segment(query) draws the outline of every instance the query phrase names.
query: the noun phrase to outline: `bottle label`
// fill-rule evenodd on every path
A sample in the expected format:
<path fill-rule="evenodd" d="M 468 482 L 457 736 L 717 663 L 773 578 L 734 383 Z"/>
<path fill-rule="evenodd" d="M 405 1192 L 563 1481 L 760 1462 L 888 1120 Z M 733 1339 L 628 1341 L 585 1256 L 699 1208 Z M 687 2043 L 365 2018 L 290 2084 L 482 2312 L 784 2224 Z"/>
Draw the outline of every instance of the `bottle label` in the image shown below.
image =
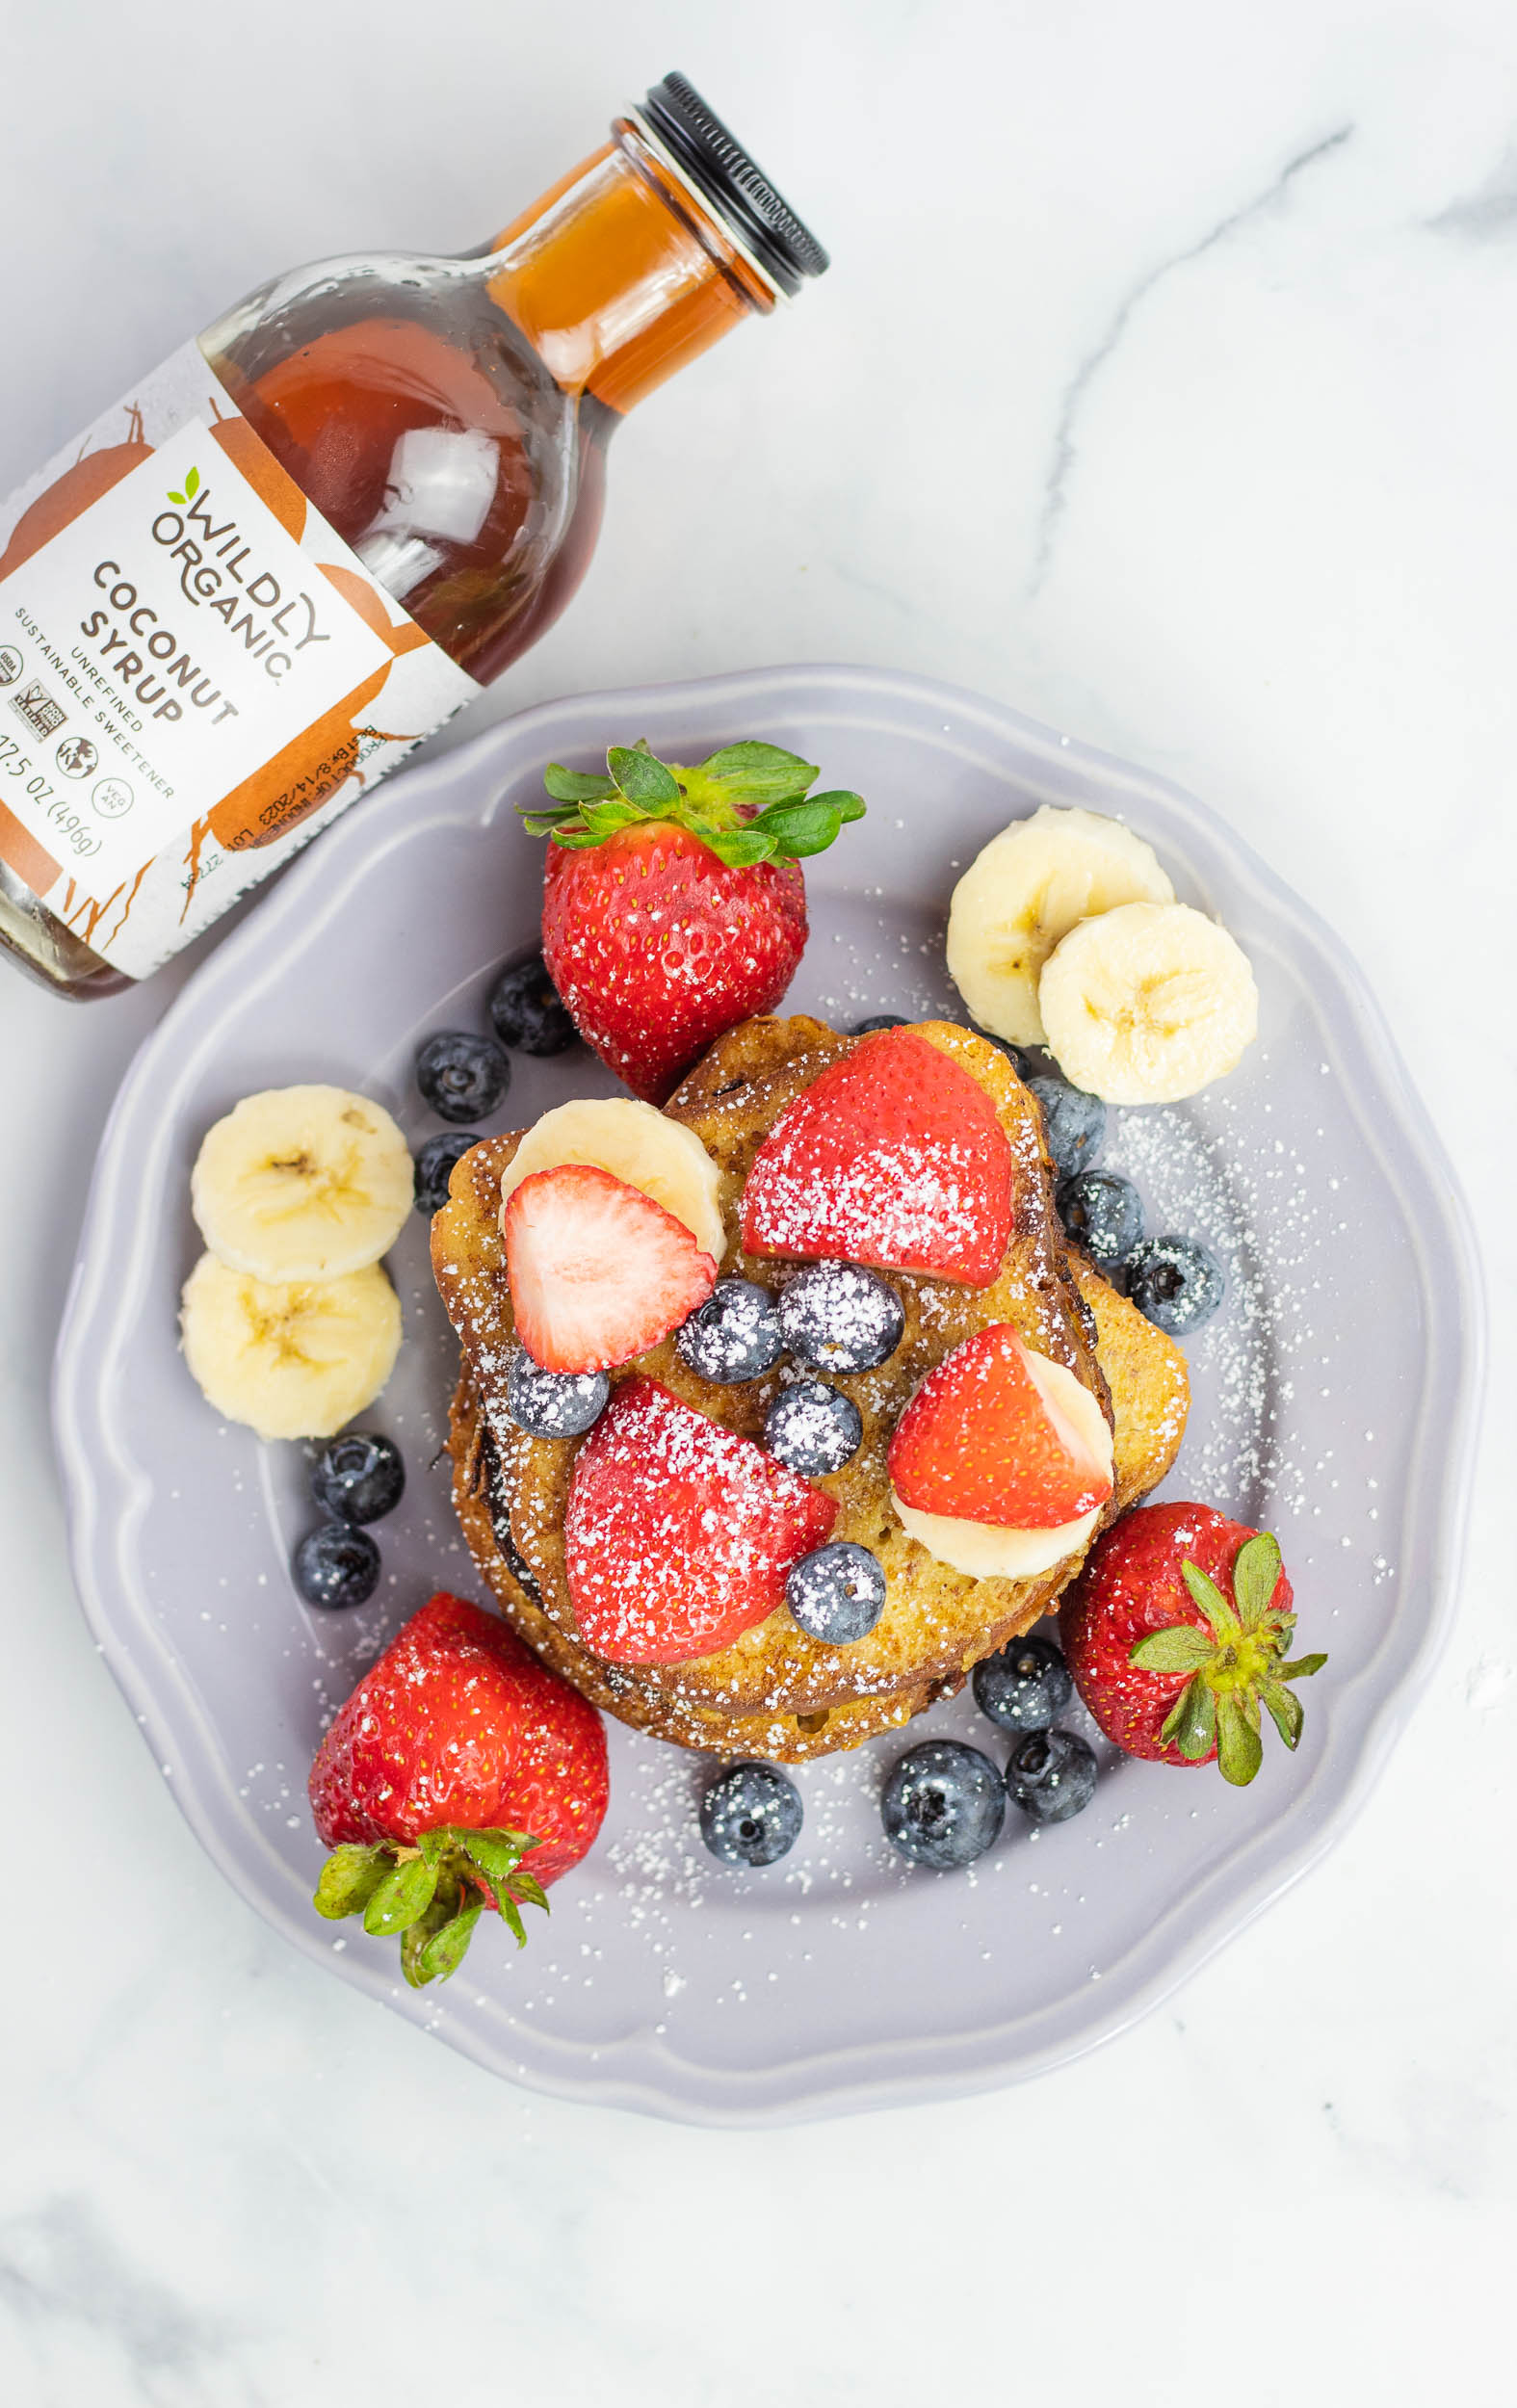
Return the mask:
<path fill-rule="evenodd" d="M 377 582 L 260 440 L 192 341 L 0 508 L 0 858 L 97 955 L 133 978 L 148 974 L 288 857 L 480 690 Z"/>

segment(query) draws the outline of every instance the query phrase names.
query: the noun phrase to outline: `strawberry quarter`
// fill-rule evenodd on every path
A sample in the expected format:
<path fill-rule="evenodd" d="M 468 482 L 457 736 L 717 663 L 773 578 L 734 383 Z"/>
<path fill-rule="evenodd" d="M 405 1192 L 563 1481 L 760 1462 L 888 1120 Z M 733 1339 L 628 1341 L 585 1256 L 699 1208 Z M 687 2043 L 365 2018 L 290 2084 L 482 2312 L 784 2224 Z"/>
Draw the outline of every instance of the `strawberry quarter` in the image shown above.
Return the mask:
<path fill-rule="evenodd" d="M 994 1104 L 981 1086 L 951 1057 L 907 1028 L 873 1034 L 829 1067 L 784 1112 L 753 1159 L 743 1200 L 743 1239 L 748 1252 L 780 1257 L 835 1258 L 983 1288 L 995 1278 L 1010 1236 L 1014 1210 L 1011 1151 Z"/>

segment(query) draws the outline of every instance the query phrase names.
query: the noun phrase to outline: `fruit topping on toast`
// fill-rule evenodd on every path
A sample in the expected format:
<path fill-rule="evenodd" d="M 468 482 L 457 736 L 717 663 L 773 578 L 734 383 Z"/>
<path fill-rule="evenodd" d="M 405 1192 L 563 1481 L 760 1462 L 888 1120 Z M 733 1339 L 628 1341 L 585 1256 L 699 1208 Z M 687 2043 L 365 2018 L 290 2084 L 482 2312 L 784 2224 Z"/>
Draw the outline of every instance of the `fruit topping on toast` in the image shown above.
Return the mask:
<path fill-rule="evenodd" d="M 534 1362 L 553 1374 L 601 1373 L 630 1361 L 663 1339 L 712 1294 L 718 1263 L 698 1245 L 688 1225 L 646 1193 L 593 1165 L 564 1164 L 528 1176 L 507 1198 L 502 1217 L 507 1270 L 518 1332 Z"/>
<path fill-rule="evenodd" d="M 719 1262 L 726 1246 L 719 1169 L 698 1136 L 649 1104 L 626 1098 L 574 1100 L 547 1111 L 522 1135 L 500 1181 L 503 1204 L 528 1176 L 565 1164 L 592 1165 L 646 1194 L 688 1226 L 698 1246 Z"/>
<path fill-rule="evenodd" d="M 784 1111 L 755 1155 L 744 1191 L 743 1243 L 751 1254 L 797 1258 L 834 1258 L 982 1288 L 995 1278 L 1011 1233 L 1014 1172 L 1010 1149 L 991 1097 L 955 1060 L 908 1028 L 872 1034 L 828 1067 Z"/>
<path fill-rule="evenodd" d="M 431 1233 L 438 1287 L 465 1347 L 451 1432 L 456 1501 L 469 1547 L 510 1622 L 599 1707 L 663 1739 L 721 1755 L 796 1761 L 853 1746 L 956 1689 L 975 1662 L 1026 1631 L 1052 1603 L 1099 1528 L 1164 1476 L 1183 1431 L 1188 1393 L 1183 1355 L 1079 1257 L 1065 1254 L 1054 1209 L 1037 1107 L 1004 1052 L 963 1028 L 935 1022 L 913 1033 L 963 1070 L 992 1104 L 1015 1166 L 1016 1220 L 993 1283 L 981 1289 L 907 1272 L 881 1274 L 836 1257 L 791 1266 L 725 1250 L 723 1278 L 679 1330 L 629 1367 L 825 1492 L 839 1511 L 824 1538 L 796 1552 L 824 1558 L 772 1595 L 789 1609 L 664 1662 L 603 1654 L 577 1618 L 563 1557 L 570 1494 L 588 1431 L 618 1381 L 561 1374 L 567 1413 L 522 1348 L 505 1271 L 498 1201 L 532 1136 L 492 1139 L 458 1165 L 451 1203 Z M 918 1387 L 961 1340 L 995 1322 L 1011 1324 L 1033 1351 L 1067 1368 L 1090 1414 L 1115 1416 L 1114 1491 L 1099 1513 L 1033 1533 L 896 1508 L 886 1466 L 891 1437 Z M 802 1019 L 752 1021 L 728 1034 L 687 1080 L 664 1115 L 623 1100 L 615 1111 L 683 1135 L 719 1172 L 720 1205 L 733 1235 L 749 1168 L 784 1114 L 830 1068 L 869 1043 Z M 876 1622 L 872 1610 L 881 1574 L 887 1594 Z"/>
<path fill-rule="evenodd" d="M 587 1854 L 605 1816 L 609 1792 L 605 1733 L 597 1713 L 497 1617 L 456 1596 L 439 1592 L 405 1626 L 340 1709 L 318 1752 L 308 1784 L 318 1834 L 331 1852 L 313 1901 L 329 1920 L 360 1913 L 369 1934 L 400 1936 L 403 1972 L 414 1987 L 452 1973 L 460 1962 L 482 1911 L 498 1911 L 521 1944 L 521 1904 L 547 1905 L 543 1891 Z"/>
<path fill-rule="evenodd" d="M 829 1538 L 838 1505 L 745 1438 L 686 1404 L 657 1381 L 640 1374 L 622 1382 L 575 1460 L 564 1523 L 566 1581 L 581 1641 L 601 1660 L 630 1663 L 675 1663 L 721 1649 L 784 1603 L 789 1571 Z"/>
<path fill-rule="evenodd" d="M 856 1374 L 875 1369 L 890 1359 L 902 1340 L 905 1323 L 905 1311 L 898 1291 L 875 1271 L 846 1262 L 815 1261 L 789 1277 L 780 1295 L 778 1312 L 784 1345 L 798 1361 L 833 1374 Z"/>
<path fill-rule="evenodd" d="M 1017 1529 L 1053 1528 L 1099 1507 L 1112 1493 L 1112 1435 L 1097 1406 L 1069 1372 L 1033 1352 L 1009 1324 L 992 1323 L 962 1342 L 928 1375 L 902 1415 L 890 1449 L 889 1467 L 894 1487 L 905 1502 L 927 1511 Z"/>
<path fill-rule="evenodd" d="M 1113 1490 L 1113 1439 L 1098 1402 L 1071 1373 L 1030 1349 L 1011 1326 L 993 1322 L 957 1346 L 923 1382 L 899 1423 L 888 1456 L 893 1505 L 904 1528 L 939 1560 L 979 1577 L 1031 1577 L 1075 1552 L 1086 1541 Z"/>
<path fill-rule="evenodd" d="M 801 857 L 824 850 L 865 806 L 850 791 L 809 795 L 818 769 L 778 747 L 747 741 L 724 747 L 694 767 L 664 763 L 643 744 L 608 750 L 608 775 L 580 773 L 552 763 L 544 775 L 551 803 L 523 815 L 528 831 L 551 838 L 545 869 L 541 936 L 547 971 L 582 1036 L 641 1098 L 661 1103 L 710 1043 L 747 1016 L 774 1009 L 796 971 L 808 934 Z"/>

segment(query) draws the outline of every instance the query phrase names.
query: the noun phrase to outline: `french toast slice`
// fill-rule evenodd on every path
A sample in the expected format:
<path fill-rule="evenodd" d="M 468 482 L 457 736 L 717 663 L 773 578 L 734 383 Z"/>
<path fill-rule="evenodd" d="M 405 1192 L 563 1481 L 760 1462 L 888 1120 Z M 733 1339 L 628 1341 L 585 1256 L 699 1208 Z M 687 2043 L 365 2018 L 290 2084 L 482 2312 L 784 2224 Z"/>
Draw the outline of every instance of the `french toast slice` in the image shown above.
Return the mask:
<path fill-rule="evenodd" d="M 922 1379 L 958 1341 L 991 1322 L 1010 1322 L 1031 1347 L 1070 1370 L 1099 1400 L 1114 1433 L 1116 1487 L 1100 1528 L 1148 1490 L 1169 1466 L 1184 1427 L 1187 1390 L 1183 1356 L 1063 1244 L 1036 1105 L 997 1047 L 953 1023 L 925 1022 L 915 1032 L 957 1060 L 992 1099 L 1012 1151 L 1016 1180 L 1014 1228 L 997 1279 L 980 1291 L 912 1274 L 891 1274 L 905 1306 L 905 1336 L 885 1366 L 835 1380 L 859 1405 L 865 1437 L 850 1464 L 817 1483 L 839 1503 L 834 1537 L 859 1539 L 882 1560 L 888 1602 L 875 1632 L 850 1647 L 825 1647 L 778 1610 L 718 1653 L 677 1665 L 605 1664 L 579 1645 L 564 1574 L 563 1521 L 578 1441 L 532 1439 L 504 1411 L 505 1377 L 514 1336 L 499 1223 L 500 1179 L 520 1139 L 512 1135 L 476 1145 L 454 1169 L 449 1203 L 432 1223 L 436 1283 L 464 1348 L 451 1433 L 456 1505 L 471 1552 L 510 1619 L 545 1659 L 609 1713 L 675 1742 L 728 1753 L 758 1752 L 793 1761 L 856 1744 L 958 1687 L 971 1665 L 1037 1620 L 1079 1567 L 1085 1549 L 1032 1582 L 972 1578 L 937 1561 L 905 1533 L 891 1506 L 885 1457 L 897 1421 Z M 855 1042 L 808 1018 L 749 1020 L 719 1040 L 666 1108 L 699 1136 L 720 1169 L 722 1219 L 731 1235 L 723 1267 L 778 1289 L 788 1267 L 745 1256 L 737 1240 L 739 1199 L 752 1156 L 787 1104 Z M 758 1442 L 779 1373 L 735 1389 L 701 1380 L 667 1339 L 625 1370 L 648 1373 L 699 1410 Z"/>

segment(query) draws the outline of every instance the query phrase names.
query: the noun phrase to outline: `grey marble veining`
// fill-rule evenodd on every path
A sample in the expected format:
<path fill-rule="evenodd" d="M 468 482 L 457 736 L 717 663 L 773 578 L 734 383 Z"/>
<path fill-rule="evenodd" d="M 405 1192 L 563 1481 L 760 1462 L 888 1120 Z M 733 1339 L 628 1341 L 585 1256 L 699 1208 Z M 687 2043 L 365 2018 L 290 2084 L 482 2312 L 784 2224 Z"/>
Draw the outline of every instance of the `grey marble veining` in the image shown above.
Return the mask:
<path fill-rule="evenodd" d="M 1232 211 L 1188 248 L 1164 260 L 1141 277 L 1117 306 L 1098 340 L 1077 366 L 1059 399 L 1051 463 L 1044 481 L 1033 563 L 1026 589 L 1029 601 L 1036 598 L 1050 568 L 1059 521 L 1065 509 L 1067 484 L 1077 461 L 1079 427 L 1083 406 L 1094 380 L 1111 362 L 1138 308 L 1164 279 L 1204 256 L 1261 216 L 1281 206 L 1298 176 L 1351 139 L 1354 127 L 1347 123 L 1296 153 L 1263 190 Z"/>
<path fill-rule="evenodd" d="M 1517 143 L 1513 144 L 1491 174 L 1467 195 L 1450 203 L 1427 222 L 1433 230 L 1481 243 L 1508 241 L 1517 227 Z"/>

